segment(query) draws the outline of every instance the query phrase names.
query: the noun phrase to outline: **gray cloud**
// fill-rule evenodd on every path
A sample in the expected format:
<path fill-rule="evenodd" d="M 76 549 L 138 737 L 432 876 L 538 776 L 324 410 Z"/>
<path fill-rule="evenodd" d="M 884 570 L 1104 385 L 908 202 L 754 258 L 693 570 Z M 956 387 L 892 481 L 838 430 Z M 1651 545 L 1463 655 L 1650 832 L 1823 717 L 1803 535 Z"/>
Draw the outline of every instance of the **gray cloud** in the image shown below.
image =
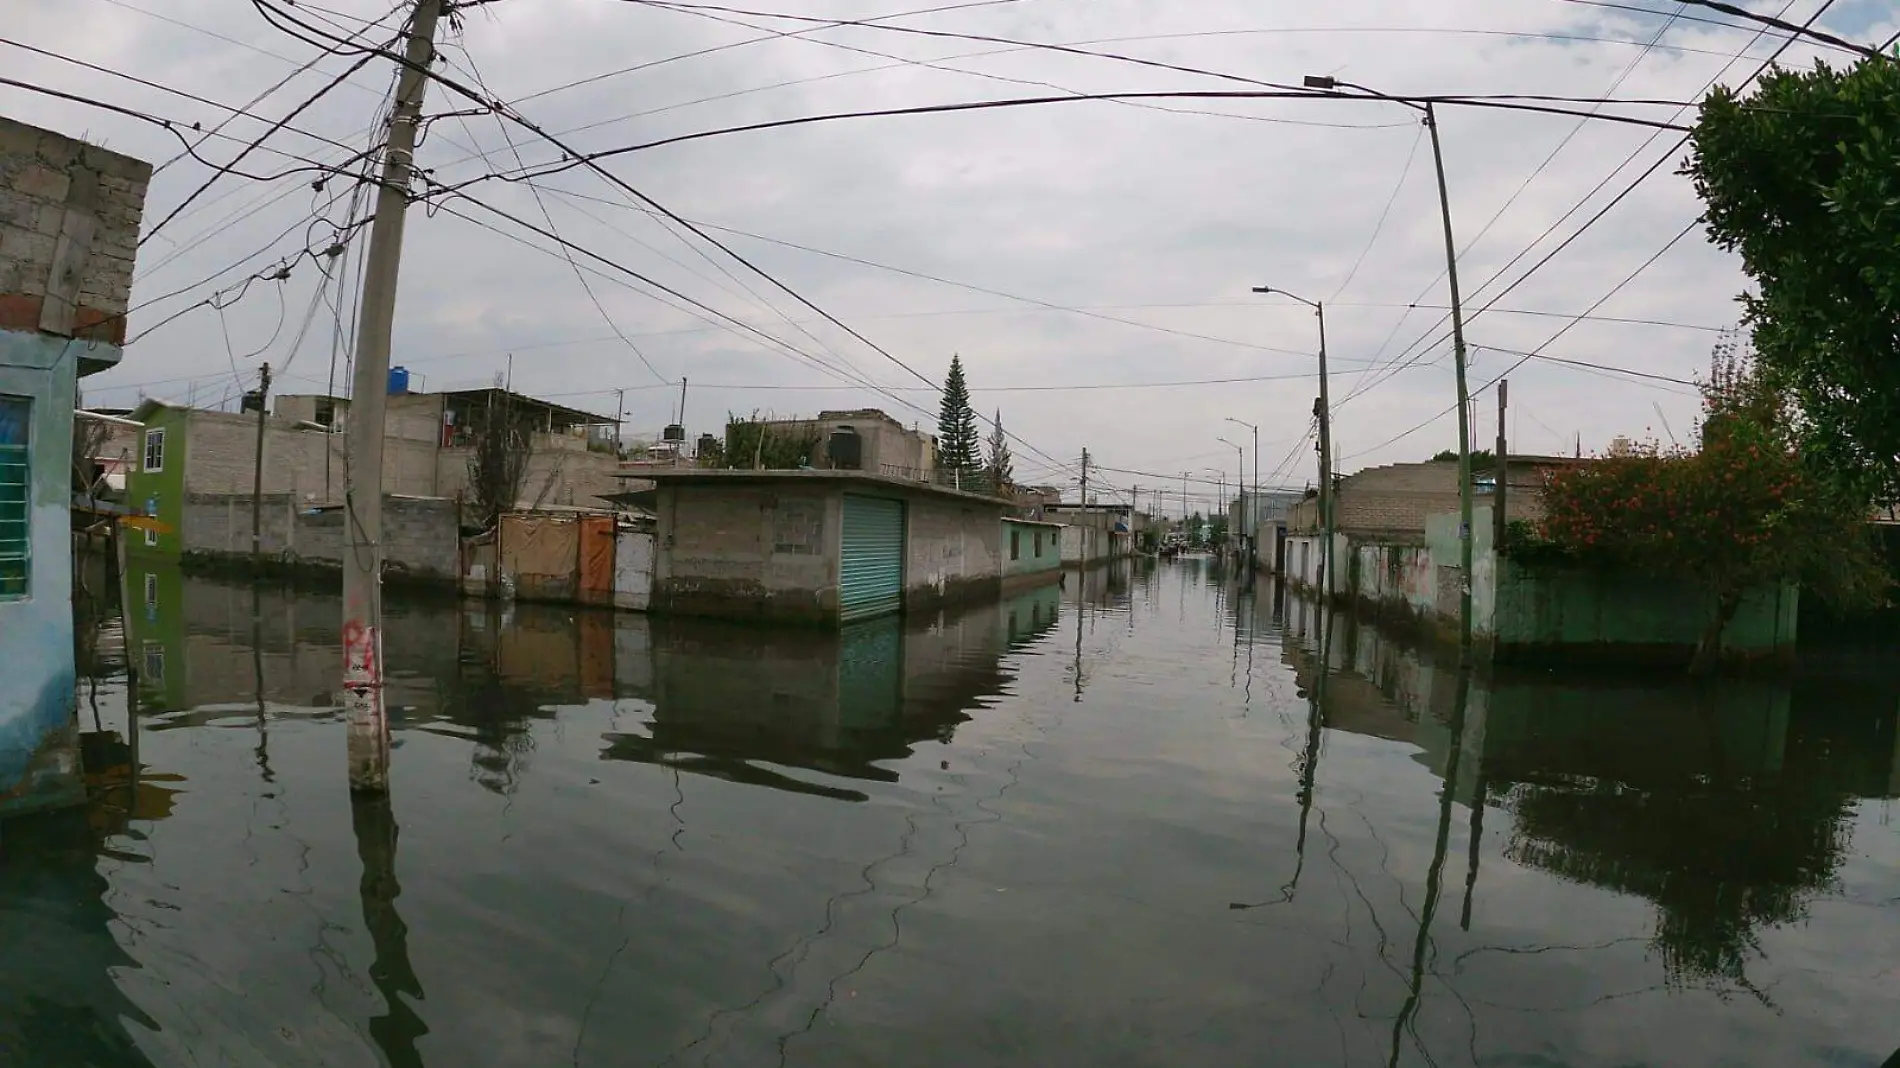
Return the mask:
<path fill-rule="evenodd" d="M 1328 316 L 1339 399 L 1351 394 L 1368 360 L 1389 359 L 1442 314 L 1402 305 L 1445 303 L 1442 242 L 1426 144 L 1393 194 L 1418 134 L 1412 113 L 1394 105 L 1227 101 L 1180 104 L 1250 120 L 1093 102 L 948 115 L 856 120 L 709 139 L 615 158 L 612 172 L 686 217 L 1000 291 L 1196 334 L 1298 352 L 1314 349 L 1311 314 L 1246 292 L 1260 282 L 1330 299 L 1366 246 L 1389 197 L 1391 214 Z M 986 387 L 1289 375 L 1312 371 L 1312 359 L 1079 317 L 723 233 L 723 240 L 935 381 L 955 351 L 968 363 L 977 403 L 1048 454 L 1149 471 L 1234 464 L 1217 438 L 1227 415 L 1261 423 L 1265 465 L 1294 484 L 1311 478 L 1311 451 L 1295 449 L 1316 387 L 1307 379 L 1154 390 L 988 393 Z M 1186 34 L 1096 47 L 1276 81 L 1327 71 L 1394 91 L 1602 94 L 1689 99 L 1751 35 L 1682 22 L 1644 53 L 1660 22 L 1572 4 L 1466 0 L 1429 5 L 1367 0 L 1323 10 L 1268 10 L 1233 0 L 1029 0 L 913 19 L 910 25 L 1053 42 Z M 606 412 L 626 385 L 633 426 L 656 430 L 676 400 L 612 333 L 565 263 L 447 214 L 413 213 L 409 223 L 395 347 L 434 387 L 485 381 L 512 362 L 517 387 Z M 654 111 L 570 135 L 589 151 L 711 128 L 825 112 L 1049 93 L 1036 87 L 928 69 L 793 38 L 733 47 L 535 98 L 521 110 L 555 132 Z M 1458 240 L 1468 244 L 1513 194 L 1518 199 L 1461 258 L 1461 277 L 1474 310 L 1502 287 L 1481 285 L 1649 138 L 1646 130 L 1589 123 L 1527 187 L 1524 180 L 1576 123 L 1563 117 L 1444 108 L 1441 122 Z M 134 5 L 302 63 L 312 52 L 236 4 L 141 0 L 29 0 L 8 31 L 17 39 L 236 105 L 288 74 L 292 64 L 134 10 Z M 709 19 L 606 0 L 515 1 L 472 10 L 446 70 L 513 99 L 592 75 L 759 36 Z M 930 412 L 935 398 L 897 367 L 714 252 L 772 311 L 607 183 L 577 169 L 545 180 L 545 204 L 566 237 L 833 362 L 841 359 Z M 824 374 L 607 280 L 589 276 L 602 305 L 666 378 L 695 379 L 688 416 L 696 433 L 732 411 L 879 404 L 905 420 L 927 417 L 862 389 L 725 389 L 723 385 L 817 386 Z M 1661 428 L 1657 404 L 1678 436 L 1692 425 L 1696 402 L 1682 390 L 1534 362 L 1511 372 L 1517 448 L 1543 452 Z M 1583 312 L 1698 214 L 1698 204 L 1672 162 L 1498 307 Z M 235 263 L 313 209 L 307 175 L 266 188 L 228 177 L 142 251 L 135 300 L 146 301 Z M 1228 88 L 1231 83 L 1050 52 L 1016 51 L 860 29 L 829 29 L 810 37 L 1084 92 Z M 1339 408 L 1336 433 L 1347 468 L 1421 457 L 1455 441 L 1451 416 L 1390 446 L 1374 447 L 1452 405 L 1444 347 Z M 131 346 L 123 367 L 89 385 L 95 401 L 127 403 L 140 391 L 211 401 L 236 391 L 218 312 L 200 308 Z M 1740 272 L 1695 233 L 1598 311 L 1715 327 L 1733 322 Z M 320 390 L 329 376 L 331 317 L 321 310 L 301 352 L 287 353 L 319 275 L 305 262 L 276 298 L 263 283 L 222 315 L 234 353 L 290 363 L 285 389 Z M 1712 333 L 1585 321 L 1549 347 L 1552 354 L 1689 378 L 1705 364 Z M 168 134 L 100 111 L 0 89 L 4 112 L 160 161 L 177 152 Z M 18 77 L 209 125 L 215 110 L 9 48 L 6 66 Z M 421 157 L 446 182 L 490 169 L 456 145 L 474 142 L 503 170 L 515 162 L 492 117 L 436 122 Z M 311 109 L 296 125 L 353 144 L 380 104 L 390 73 L 380 61 Z M 1490 312 L 1470 323 L 1473 345 L 1532 350 L 1566 320 Z M 187 159 L 154 181 L 147 219 L 155 222 L 209 173 Z M 483 182 L 468 192 L 539 226 L 540 210 L 524 185 Z M 1894 29 L 1893 13 L 1852 4 L 1822 24 L 1877 40 Z M 1677 137 L 1663 133 L 1556 235 L 1566 235 Z M 798 13 L 865 18 L 903 5 L 796 4 Z M 202 288 L 135 313 L 134 334 L 205 295 Z M 321 83 L 306 73 L 259 106 L 273 116 Z M 1474 386 L 1517 358 L 1474 349 Z M 334 7 L 369 19 L 388 10 L 381 0 L 335 0 Z M 515 129 L 524 158 L 546 162 L 555 153 Z M 302 155 L 322 146 L 287 132 L 269 143 Z M 301 247 L 301 227 L 248 269 Z M 232 213 L 287 188 L 282 200 L 237 222 Z M 1492 437 L 1489 397 L 1479 399 L 1478 439 Z M 462 106 L 432 87 L 431 114 Z M 786 324 L 780 311 L 825 342 L 835 357 Z M 228 132 L 253 137 L 262 126 L 240 118 Z M 236 146 L 212 141 L 205 154 L 227 160 Z M 1624 42 L 1501 36 L 1501 31 Z"/>

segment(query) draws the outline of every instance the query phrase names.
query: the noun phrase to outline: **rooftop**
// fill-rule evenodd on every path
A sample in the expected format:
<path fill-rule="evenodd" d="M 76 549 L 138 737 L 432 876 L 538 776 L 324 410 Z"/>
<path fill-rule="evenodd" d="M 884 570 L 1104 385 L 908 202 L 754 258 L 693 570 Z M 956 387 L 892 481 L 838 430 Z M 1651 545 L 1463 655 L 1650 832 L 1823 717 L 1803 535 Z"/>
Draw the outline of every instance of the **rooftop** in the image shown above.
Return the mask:
<path fill-rule="evenodd" d="M 782 485 L 790 483 L 840 483 L 852 487 L 898 491 L 905 494 L 952 499 L 1002 509 L 1016 507 L 1012 501 L 911 479 L 890 477 L 865 471 L 798 469 L 764 470 L 739 470 L 696 468 L 646 469 L 619 472 L 615 477 L 653 482 L 657 485 Z M 632 500 L 649 492 L 632 491 L 609 496 L 610 501 Z"/>

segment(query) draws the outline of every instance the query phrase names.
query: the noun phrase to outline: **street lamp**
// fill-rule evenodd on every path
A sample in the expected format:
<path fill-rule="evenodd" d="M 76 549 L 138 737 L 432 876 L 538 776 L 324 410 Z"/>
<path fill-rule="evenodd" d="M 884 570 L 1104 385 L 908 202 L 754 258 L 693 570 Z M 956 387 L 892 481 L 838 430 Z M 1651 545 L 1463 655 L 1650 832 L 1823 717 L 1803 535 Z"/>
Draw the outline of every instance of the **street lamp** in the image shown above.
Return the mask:
<path fill-rule="evenodd" d="M 1402 104 L 1423 112 L 1425 126 L 1431 135 L 1446 251 L 1457 399 L 1459 440 L 1461 590 L 1460 609 L 1460 646 L 1464 661 L 1469 662 L 1472 645 L 1473 496 L 1471 483 L 1470 420 L 1463 318 L 1456 265 L 1456 252 L 1439 133 L 1431 101 L 1420 103 L 1389 96 L 1366 87 L 1327 76 L 1308 75 L 1302 80 L 1305 88 L 1331 91 L 1343 87 L 1356 90 L 1374 98 Z"/>
<path fill-rule="evenodd" d="M 1228 416 L 1225 420 L 1247 428 L 1252 432 L 1254 457 L 1253 503 L 1242 508 L 1245 517 L 1246 545 L 1250 558 L 1253 553 L 1253 543 L 1258 535 L 1253 520 L 1258 508 L 1259 480 L 1259 457 L 1258 453 L 1259 429 L 1257 425 Z M 1242 464 L 1242 482 L 1244 488 L 1245 478 L 1245 465 Z M 1247 495 L 1243 492 L 1241 496 L 1244 501 Z M 1252 564 L 1250 559 L 1249 569 L 1251 572 Z"/>
<path fill-rule="evenodd" d="M 1310 300 L 1286 290 L 1263 285 L 1252 287 L 1255 294 L 1279 294 L 1314 309 L 1318 320 L 1319 342 L 1318 358 L 1319 374 L 1319 395 L 1315 407 L 1319 439 L 1319 463 L 1318 504 L 1324 541 L 1320 561 L 1320 588 L 1327 591 L 1335 530 L 1334 523 L 1329 387 L 1324 309 L 1323 302 Z"/>

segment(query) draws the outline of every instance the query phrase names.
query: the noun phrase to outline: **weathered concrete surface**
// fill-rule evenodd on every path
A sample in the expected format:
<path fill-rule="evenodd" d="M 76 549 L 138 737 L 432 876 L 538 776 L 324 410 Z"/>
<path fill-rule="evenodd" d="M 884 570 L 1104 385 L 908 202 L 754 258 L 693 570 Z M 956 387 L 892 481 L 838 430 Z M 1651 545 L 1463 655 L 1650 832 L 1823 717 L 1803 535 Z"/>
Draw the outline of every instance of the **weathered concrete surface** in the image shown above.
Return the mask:
<path fill-rule="evenodd" d="M 819 623 L 838 619 L 839 545 L 842 499 L 835 486 L 821 485 L 659 485 L 653 609 L 670 614 Z"/>
<path fill-rule="evenodd" d="M 1004 559 L 1001 506 L 989 507 L 975 503 L 918 496 L 906 501 L 905 611 L 913 612 L 996 599 L 1000 594 Z"/>
<path fill-rule="evenodd" d="M 384 547 L 386 576 L 392 580 L 453 588 L 458 584 L 459 536 L 456 501 L 440 499 L 384 496 Z M 337 507 L 315 508 L 289 494 L 265 494 L 262 498 L 258 525 L 263 552 L 277 562 L 313 570 L 340 573 L 345 546 L 343 509 Z M 182 551 L 199 561 L 249 562 L 251 555 L 252 498 L 248 495 L 190 495 L 184 501 L 181 536 Z"/>

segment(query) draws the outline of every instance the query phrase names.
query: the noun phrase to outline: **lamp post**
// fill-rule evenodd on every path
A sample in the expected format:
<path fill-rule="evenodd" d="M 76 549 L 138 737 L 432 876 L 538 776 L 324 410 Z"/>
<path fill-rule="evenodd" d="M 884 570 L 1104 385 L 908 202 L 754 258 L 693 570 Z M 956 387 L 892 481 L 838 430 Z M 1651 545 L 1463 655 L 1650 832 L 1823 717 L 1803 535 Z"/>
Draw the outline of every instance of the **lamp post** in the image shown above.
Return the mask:
<path fill-rule="evenodd" d="M 1431 136 L 1446 251 L 1457 399 L 1459 442 L 1461 591 L 1460 604 L 1460 650 L 1468 664 L 1472 646 L 1473 493 L 1471 484 L 1470 419 L 1462 307 L 1456 268 L 1456 252 L 1439 133 L 1432 104 L 1409 101 L 1329 76 L 1307 75 L 1302 84 L 1309 89 L 1332 91 L 1342 87 L 1357 90 L 1371 97 L 1397 103 L 1419 110 Z"/>
<path fill-rule="evenodd" d="M 1323 539 L 1320 567 L 1320 588 L 1327 591 L 1335 531 L 1333 501 L 1329 384 L 1325 323 L 1323 302 L 1309 300 L 1286 290 L 1263 285 L 1253 287 L 1253 292 L 1259 294 L 1279 294 L 1314 309 L 1318 323 L 1319 345 L 1318 353 L 1319 395 L 1315 407 L 1319 440 L 1319 496 L 1318 503 Z"/>
<path fill-rule="evenodd" d="M 1237 486 L 1244 488 L 1246 468 L 1245 463 L 1245 451 L 1241 445 L 1223 437 L 1216 439 L 1221 443 L 1235 448 L 1237 455 L 1237 465 L 1239 472 L 1237 478 Z M 1227 507 L 1223 493 L 1223 508 Z"/>
<path fill-rule="evenodd" d="M 1252 502 L 1242 508 L 1245 521 L 1244 528 L 1246 532 L 1245 541 L 1250 560 L 1250 570 L 1255 541 L 1257 540 L 1257 525 L 1255 521 L 1258 507 L 1259 483 L 1259 429 L 1257 425 L 1228 416 L 1225 420 L 1247 428 L 1251 431 L 1253 444 L 1253 485 Z M 1242 473 L 1242 484 L 1245 485 L 1245 469 L 1243 464 Z M 1243 492 L 1241 496 L 1245 500 L 1247 495 Z"/>

